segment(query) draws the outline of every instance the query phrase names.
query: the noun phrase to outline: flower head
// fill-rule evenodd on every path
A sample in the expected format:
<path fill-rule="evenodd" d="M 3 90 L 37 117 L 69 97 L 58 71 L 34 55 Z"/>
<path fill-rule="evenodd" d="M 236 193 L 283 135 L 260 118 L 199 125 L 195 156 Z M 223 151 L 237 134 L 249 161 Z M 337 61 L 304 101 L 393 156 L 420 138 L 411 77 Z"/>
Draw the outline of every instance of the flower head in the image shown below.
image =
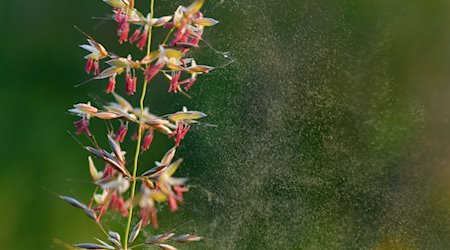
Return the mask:
<path fill-rule="evenodd" d="M 174 15 L 173 20 L 173 24 L 177 29 L 174 37 L 171 42 L 171 46 L 176 46 L 177 44 L 188 43 L 195 45 L 197 45 L 203 33 L 203 28 L 206 26 L 212 26 L 218 23 L 218 21 L 214 19 L 210 18 L 205 18 L 200 11 L 204 3 L 204 0 L 197 0 L 187 7 L 179 6 Z M 183 52 L 185 53 L 188 49 L 187 47 Z"/>
<path fill-rule="evenodd" d="M 80 47 L 90 52 L 89 54 L 84 57 L 87 61 L 85 68 L 86 72 L 90 73 L 93 68 L 94 71 L 94 75 L 98 75 L 100 71 L 99 68 L 99 60 L 106 58 L 108 56 L 108 52 L 107 51 L 101 44 L 90 38 L 87 39 L 87 40 L 89 44 L 86 44 L 80 45 Z"/>
<path fill-rule="evenodd" d="M 164 46 L 160 45 L 158 50 L 151 53 L 143 59 L 142 58 L 141 63 L 148 64 L 156 60 L 156 63 L 151 66 L 147 68 L 144 74 L 146 76 L 146 80 L 149 81 L 165 66 L 172 70 L 176 70 L 180 71 L 185 69 L 181 65 L 183 64 L 181 60 L 183 55 L 180 51 L 173 49 L 166 49 Z"/>
<path fill-rule="evenodd" d="M 157 74 L 162 73 L 169 81 L 169 92 L 181 93 L 188 97 L 187 91 L 196 83 L 198 75 L 209 73 L 214 67 L 197 64 L 194 58 L 186 58 L 187 53 L 192 49 L 199 47 L 205 27 L 215 25 L 219 21 L 203 16 L 201 9 L 206 0 L 194 0 L 189 6 L 179 6 L 172 15 L 154 17 L 154 0 L 150 3 L 150 13 L 145 16 L 135 8 L 135 0 L 102 0 L 114 8 L 112 17 L 117 23 L 117 34 L 119 43 L 128 42 L 141 50 L 148 49 L 142 60 L 133 60 L 131 55 L 124 57 L 108 52 L 103 46 L 81 30 L 87 37 L 87 43 L 79 46 L 87 51 L 85 69 L 87 73 L 93 72 L 94 76 L 90 80 L 108 79 L 105 93 L 111 93 L 115 101 L 95 108 L 90 102 L 76 104 L 68 111 L 81 119 L 74 123 L 78 135 L 83 133 L 92 137 L 89 125 L 92 118 L 106 120 L 108 131 L 107 135 L 108 149 L 101 148 L 94 137 L 88 139 L 94 145 L 83 148 L 105 164 L 103 170 L 97 170 L 92 156 L 88 158 L 90 176 L 97 187 L 88 205 L 66 196 L 59 196 L 72 205 L 83 210 L 90 218 L 95 219 L 108 238 L 109 244 L 97 238 L 98 243 L 88 243 L 74 244 L 75 248 L 92 249 L 136 249 L 146 244 L 169 250 L 177 250 L 167 242 L 184 243 L 203 239 L 191 234 L 176 235 L 172 231 L 145 239 L 144 244 L 133 243 L 142 227 L 152 223 L 154 228 L 158 227 L 157 210 L 165 208 L 157 204 L 167 204 L 171 212 L 175 212 L 184 200 L 183 195 L 188 191 L 187 178 L 175 176 L 175 173 L 182 163 L 182 159 L 174 160 L 175 153 L 191 127 L 207 114 L 197 111 L 190 111 L 185 107 L 179 112 L 160 116 L 150 112 L 148 107 L 144 107 L 147 85 Z M 140 154 L 150 148 L 154 137 L 154 131 L 167 135 L 175 141 L 174 146 L 165 153 L 160 162 L 155 162 L 155 166 L 138 176 L 140 161 Z M 110 210 L 116 211 L 128 218 L 123 241 L 120 234 L 112 231 L 106 233 L 100 221 L 103 215 Z M 136 149 L 132 169 L 127 162 L 127 155 L 121 144 L 125 139 L 129 125 L 136 131 L 132 138 L 136 139 Z M 124 89 L 126 94 L 131 95 L 137 91 L 138 77 L 141 73 L 145 77 L 139 107 L 134 106 L 124 98 L 115 92 Z M 160 43 L 156 50 L 151 51 L 154 34 L 153 30 L 167 31 L 164 41 Z M 130 224 L 133 218 L 133 210 L 136 206 L 140 208 L 139 215 L 141 219 L 131 231 Z M 118 77 L 123 79 L 124 88 L 116 88 Z M 100 61 L 106 58 L 107 67 L 100 69 Z M 141 190 L 136 194 L 137 187 Z"/>

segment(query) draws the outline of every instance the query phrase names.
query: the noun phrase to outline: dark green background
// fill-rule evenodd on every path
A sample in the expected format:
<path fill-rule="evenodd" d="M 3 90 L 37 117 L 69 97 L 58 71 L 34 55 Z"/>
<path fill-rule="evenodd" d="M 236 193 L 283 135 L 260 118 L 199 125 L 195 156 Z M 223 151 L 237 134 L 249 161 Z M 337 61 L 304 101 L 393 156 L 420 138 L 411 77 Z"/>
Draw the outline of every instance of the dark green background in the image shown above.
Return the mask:
<path fill-rule="evenodd" d="M 205 242 L 179 248 L 200 249 L 450 249 L 450 123 L 450 2 L 444 0 L 312 1 L 210 0 L 205 7 L 208 15 L 220 20 L 220 24 L 206 31 L 205 39 L 219 50 L 228 52 L 234 63 L 201 77 L 192 90 L 193 100 L 166 93 L 167 85 L 160 77 L 152 83 L 147 103 L 156 114 L 178 111 L 183 105 L 208 113 L 207 123 L 219 124 L 218 128 L 199 127 L 191 132 L 177 155 L 186 159 L 179 174 L 190 176 L 192 187 L 180 212 L 174 215 L 164 210 L 160 215 L 162 231 L 177 227 L 177 233 L 192 232 L 208 237 Z M 86 41 L 73 24 L 93 35 L 109 49 L 123 55 L 134 53 L 140 58 L 143 54 L 129 45 L 117 46 L 114 23 L 90 19 L 110 13 L 110 8 L 99 0 L 61 1 L 2 1 L 0 8 L 1 39 L 0 44 L 1 155 L 0 170 L 0 245 L 2 249 L 61 249 L 52 242 L 55 237 L 69 243 L 89 241 L 102 235 L 86 216 L 57 198 L 55 194 L 64 194 L 87 200 L 92 190 L 87 169 L 87 155 L 67 133 L 75 118 L 65 112 L 72 104 L 93 99 L 101 103 L 111 99 L 102 92 L 107 82 L 99 81 L 76 88 L 72 86 L 88 78 L 83 72 L 85 52 L 77 47 Z M 162 136 L 158 136 L 151 152 L 144 155 L 142 163 L 148 169 L 172 144 Z M 201 63 L 219 66 L 227 63 L 228 59 L 203 46 L 195 55 Z M 156 16 L 169 14 L 177 5 L 176 1 L 156 0 Z M 100 122 L 93 122 L 94 131 L 102 143 L 105 126 Z M 116 230 L 123 221 L 117 216 L 106 217 Z M 148 9 L 147 1 L 137 1 L 145 13 Z M 123 79 L 118 79 L 119 91 L 123 91 Z M 132 153 L 132 143 L 125 146 Z M 147 235 L 156 233 L 149 229 Z"/>

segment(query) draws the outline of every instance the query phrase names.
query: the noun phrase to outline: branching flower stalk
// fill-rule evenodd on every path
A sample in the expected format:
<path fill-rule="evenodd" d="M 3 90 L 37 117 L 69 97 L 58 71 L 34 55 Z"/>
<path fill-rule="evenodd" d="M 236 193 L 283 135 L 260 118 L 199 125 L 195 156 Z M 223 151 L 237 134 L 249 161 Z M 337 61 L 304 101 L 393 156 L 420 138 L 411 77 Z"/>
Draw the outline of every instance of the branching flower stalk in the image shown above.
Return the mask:
<path fill-rule="evenodd" d="M 142 240 L 137 240 L 141 232 L 150 224 L 155 228 L 159 226 L 157 215 L 158 211 L 164 208 L 161 204 L 167 203 L 170 210 L 175 212 L 183 201 L 183 193 L 188 192 L 187 179 L 173 176 L 183 160 L 173 160 L 178 147 L 186 136 L 191 126 L 199 123 L 198 119 L 205 117 L 204 113 L 197 111 L 190 111 L 186 108 L 174 113 L 160 116 L 151 113 L 145 105 L 148 84 L 160 73 L 168 80 L 168 92 L 179 93 L 188 96 L 187 92 L 196 82 L 199 75 L 208 73 L 214 68 L 204 65 L 198 65 L 194 58 L 186 57 L 191 50 L 198 47 L 205 27 L 215 25 L 219 21 L 204 17 L 200 10 L 205 0 L 195 0 L 188 6 L 179 6 L 173 15 L 154 17 L 155 0 L 150 0 L 150 13 L 146 16 L 136 9 L 133 0 L 102 0 L 113 8 L 112 19 L 118 23 L 117 35 L 120 43 L 129 42 L 141 50 L 147 48 L 146 55 L 140 60 L 133 60 L 131 55 L 123 57 L 109 51 L 92 37 L 86 34 L 88 43 L 80 46 L 89 52 L 85 69 L 87 73 L 94 73 L 92 80 L 108 79 L 106 93 L 111 94 L 115 100 L 100 107 L 93 106 L 90 102 L 76 104 L 68 111 L 81 118 L 74 123 L 77 135 L 85 134 L 93 145 L 84 147 L 91 155 L 106 164 L 102 171 L 98 171 L 92 158 L 88 157 L 90 174 L 96 187 L 90 202 L 86 204 L 67 196 L 60 196 L 61 199 L 82 210 L 97 223 L 107 240 L 96 239 L 97 243 L 75 243 L 71 249 L 122 249 L 126 250 L 149 246 L 154 246 L 167 250 L 177 249 L 170 244 L 198 241 L 203 238 L 192 234 L 177 235 L 171 231 Z M 174 139 L 174 144 L 154 167 L 147 170 L 138 176 L 140 153 L 150 148 L 155 131 Z M 102 148 L 96 141 L 89 128 L 91 119 L 105 120 L 111 127 L 107 135 L 110 151 Z M 132 95 L 136 92 L 139 73 L 144 76 L 141 96 L 137 109 L 116 91 L 116 77 L 125 73 L 125 94 Z M 122 238 L 120 233 L 106 230 L 105 226 L 101 223 L 103 215 L 111 210 L 118 212 L 127 219 Z M 128 134 L 129 127 L 136 127 L 136 131 L 132 138 L 136 140 L 136 144 L 132 172 L 127 169 L 125 153 L 120 146 Z M 167 30 L 164 41 L 152 52 L 153 26 Z M 132 228 L 136 208 L 139 208 L 139 222 Z M 110 66 L 101 71 L 103 62 Z M 114 133 L 114 125 L 117 121 L 119 126 Z M 136 28 L 130 37 L 131 27 Z"/>
<path fill-rule="evenodd" d="M 135 156 L 134 160 L 133 171 L 133 175 L 131 191 L 131 200 L 134 200 L 136 188 L 136 182 L 137 184 L 136 176 L 138 167 L 138 163 L 141 146 L 143 121 L 144 107 L 145 95 L 146 97 L 147 89 L 148 82 L 145 78 L 143 85 L 140 101 L 140 112 L 138 129 L 137 131 L 138 135 L 137 139 Z M 133 214 L 133 210 L 134 206 L 130 206 L 125 234 L 124 245 L 125 250 L 128 248 L 128 242 L 131 225 Z M 147 53 L 146 56 L 150 56 L 152 37 L 152 26 L 150 25 L 148 33 Z M 154 4 L 155 0 L 150 0 L 150 21 L 154 16 Z M 129 8 L 133 8 L 134 4 L 134 0 L 132 0 Z"/>

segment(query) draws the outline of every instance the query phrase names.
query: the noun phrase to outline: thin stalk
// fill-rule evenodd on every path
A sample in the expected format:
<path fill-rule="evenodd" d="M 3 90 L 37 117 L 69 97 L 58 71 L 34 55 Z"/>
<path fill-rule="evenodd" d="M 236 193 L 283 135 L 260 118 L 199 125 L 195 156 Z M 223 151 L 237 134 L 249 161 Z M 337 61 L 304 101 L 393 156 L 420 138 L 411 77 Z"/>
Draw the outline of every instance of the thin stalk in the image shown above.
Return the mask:
<path fill-rule="evenodd" d="M 152 34 L 152 27 L 154 26 L 150 25 L 149 26 L 149 35 L 147 47 L 147 55 L 151 54 L 150 53 L 151 48 Z M 151 0 L 150 3 L 150 20 L 153 19 L 154 15 L 154 0 Z"/>
<path fill-rule="evenodd" d="M 138 162 L 140 153 L 142 136 L 143 121 L 144 107 L 144 103 L 147 90 L 148 81 L 144 79 L 144 82 L 140 100 L 140 113 L 139 118 L 138 133 L 134 161 L 132 177 L 131 194 L 130 200 L 133 201 L 135 196 L 137 180 L 136 177 L 138 166 Z M 134 206 L 132 201 L 129 209 L 127 225 L 125 233 L 124 242 L 124 250 L 128 250 L 128 243 L 131 226 L 131 223 L 133 215 L 133 210 Z M 152 32 L 152 26 L 150 25 L 148 33 L 147 54 L 148 56 L 151 50 Z M 154 15 L 154 0 L 150 0 L 150 21 Z"/>
<path fill-rule="evenodd" d="M 175 25 L 174 28 L 173 26 L 167 34 L 162 44 L 165 45 L 166 45 L 167 42 L 170 36 L 173 32 L 175 29 Z"/>
<path fill-rule="evenodd" d="M 99 227 L 104 234 L 109 237 L 109 234 L 108 233 L 100 222 L 101 221 L 97 222 L 97 223 L 99 226 Z"/>
<path fill-rule="evenodd" d="M 63 240 L 55 239 L 54 238 L 54 243 L 55 243 L 65 248 L 66 249 L 72 250 L 76 250 L 78 249 L 73 246 L 67 243 L 62 241 Z"/>

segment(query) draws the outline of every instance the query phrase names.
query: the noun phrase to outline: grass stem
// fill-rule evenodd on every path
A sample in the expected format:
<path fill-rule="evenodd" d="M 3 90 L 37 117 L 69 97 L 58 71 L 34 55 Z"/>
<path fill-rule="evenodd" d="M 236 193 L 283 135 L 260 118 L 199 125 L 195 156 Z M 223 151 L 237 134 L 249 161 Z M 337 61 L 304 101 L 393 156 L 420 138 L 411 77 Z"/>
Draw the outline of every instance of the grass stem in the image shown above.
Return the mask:
<path fill-rule="evenodd" d="M 143 125 L 144 103 L 147 91 L 148 81 L 144 79 L 144 82 L 140 100 L 140 110 L 138 130 L 136 148 L 133 167 L 132 177 L 131 194 L 130 198 L 133 202 L 135 196 L 136 188 L 137 181 L 136 176 L 138 168 L 138 162 L 141 148 L 141 144 L 143 131 L 142 132 Z M 124 246 L 124 250 L 128 250 L 128 246 L 129 236 L 130 232 L 134 206 L 132 202 L 129 209 L 127 224 L 125 234 L 123 245 Z M 148 32 L 147 55 L 149 55 L 151 51 L 152 33 L 152 26 L 150 25 Z M 150 21 L 154 16 L 154 4 L 155 0 L 150 0 Z"/>

